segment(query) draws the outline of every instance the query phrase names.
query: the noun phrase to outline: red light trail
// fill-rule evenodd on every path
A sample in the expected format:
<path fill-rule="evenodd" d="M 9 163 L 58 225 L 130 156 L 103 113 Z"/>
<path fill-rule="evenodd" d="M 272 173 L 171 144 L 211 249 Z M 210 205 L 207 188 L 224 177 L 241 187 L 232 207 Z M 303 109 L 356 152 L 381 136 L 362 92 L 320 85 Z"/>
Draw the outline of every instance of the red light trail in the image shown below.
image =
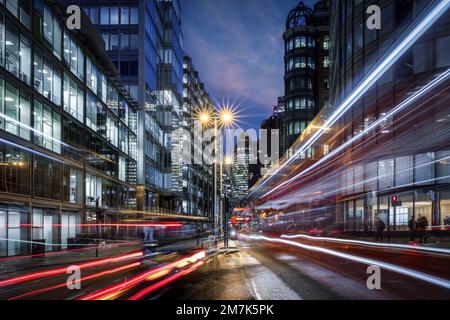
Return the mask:
<path fill-rule="evenodd" d="M 196 263 L 198 260 L 203 259 L 206 255 L 205 251 L 201 250 L 193 255 L 178 260 L 158 267 L 147 271 L 128 280 L 126 280 L 118 284 L 110 286 L 80 298 L 80 300 L 105 300 L 114 295 L 118 294 L 131 288 L 147 280 L 148 278 L 153 277 L 163 276 L 166 274 L 163 272 L 169 272 L 175 269 L 179 266 L 184 266 L 184 264 L 192 263 Z"/>
<path fill-rule="evenodd" d="M 76 283 L 90 280 L 96 278 L 103 277 L 101 276 L 109 275 L 127 270 L 136 267 L 140 266 L 141 265 L 140 261 L 135 263 L 129 264 L 121 267 L 94 274 L 80 279 L 80 280 L 76 281 Z M 65 283 L 61 284 L 50 287 L 33 291 L 8 299 L 9 300 L 16 300 L 25 298 L 34 295 L 39 294 L 53 290 L 66 287 L 68 285 Z"/>
<path fill-rule="evenodd" d="M 25 282 L 37 279 L 63 274 L 67 273 L 67 267 L 62 267 L 60 268 L 32 273 L 15 277 L 0 281 L 0 287 L 3 287 Z M 140 257 L 143 256 L 143 252 L 137 252 L 112 258 L 108 258 L 89 262 L 76 265 L 81 269 L 91 268 L 119 262 Z"/>
<path fill-rule="evenodd" d="M 156 283 L 141 291 L 126 300 L 140 300 L 152 292 L 157 290 L 181 278 L 194 271 L 203 265 L 205 263 L 202 261 L 196 263 L 190 267 L 175 274 L 161 281 Z"/>

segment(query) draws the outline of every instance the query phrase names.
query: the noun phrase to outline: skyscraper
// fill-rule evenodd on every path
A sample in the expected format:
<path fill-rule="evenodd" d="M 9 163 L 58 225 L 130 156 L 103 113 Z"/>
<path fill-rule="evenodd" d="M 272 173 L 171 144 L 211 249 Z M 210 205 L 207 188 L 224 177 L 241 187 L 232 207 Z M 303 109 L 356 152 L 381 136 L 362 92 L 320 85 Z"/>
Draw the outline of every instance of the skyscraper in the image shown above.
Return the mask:
<path fill-rule="evenodd" d="M 80 4 L 101 33 L 109 56 L 121 73 L 121 78 L 139 103 L 138 144 L 139 155 L 138 184 L 137 202 L 139 210 L 143 210 L 156 207 L 182 211 L 182 187 L 181 182 L 182 166 L 178 157 L 172 157 L 172 149 L 179 144 L 181 139 L 172 133 L 184 123 L 182 117 L 183 37 L 181 31 L 181 8 L 178 0 L 168 1 L 118 1 L 76 0 L 78 1 L 66 1 L 67 4 Z"/>
<path fill-rule="evenodd" d="M 301 1 L 288 15 L 286 22 L 286 30 L 283 37 L 285 44 L 285 99 L 284 136 L 282 150 L 282 154 L 286 153 L 299 136 L 303 133 L 322 107 L 328 104 L 328 89 L 329 45 L 329 0 L 321 0 L 311 9 Z"/>
<path fill-rule="evenodd" d="M 239 205 L 240 200 L 244 202 L 248 195 L 249 185 L 251 176 L 250 167 L 257 164 L 258 159 L 257 152 L 257 142 L 250 137 L 243 134 L 238 137 L 238 142 L 235 148 L 235 159 L 231 171 L 232 175 L 232 179 L 233 196 L 235 205 Z"/>

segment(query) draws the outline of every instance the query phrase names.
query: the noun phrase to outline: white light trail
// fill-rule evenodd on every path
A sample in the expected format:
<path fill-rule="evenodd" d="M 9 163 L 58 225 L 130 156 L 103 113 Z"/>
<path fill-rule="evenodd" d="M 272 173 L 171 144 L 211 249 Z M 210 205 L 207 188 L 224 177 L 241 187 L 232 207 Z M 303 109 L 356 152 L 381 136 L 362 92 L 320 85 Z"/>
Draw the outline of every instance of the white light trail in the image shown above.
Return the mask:
<path fill-rule="evenodd" d="M 291 157 L 282 164 L 265 180 L 253 190 L 250 193 L 250 195 L 260 188 L 282 169 L 292 162 L 299 155 L 303 153 L 325 133 L 327 129 L 337 122 L 349 108 L 353 106 L 394 64 L 434 23 L 438 19 L 447 11 L 450 5 L 450 0 L 442 0 L 431 9 L 423 18 L 416 21 L 411 28 L 407 30 L 403 36 L 399 38 L 390 51 L 381 59 L 379 63 L 362 81 L 333 113 L 313 136 L 308 139 Z M 273 192 L 281 186 L 278 186 L 270 191 Z"/>
<path fill-rule="evenodd" d="M 432 253 L 445 254 L 450 254 L 450 249 L 436 248 L 432 248 L 420 246 L 407 245 L 399 244 L 377 243 L 365 241 L 344 239 L 324 237 L 316 237 L 300 234 L 296 235 L 282 235 L 281 238 L 290 239 L 297 239 L 299 238 L 316 241 L 326 241 L 340 243 L 350 244 L 354 244 L 373 247 L 387 248 L 402 249 L 418 251 L 423 251 Z"/>
<path fill-rule="evenodd" d="M 13 123 L 27 130 L 31 131 L 35 134 L 41 136 L 42 136 L 66 147 L 71 147 L 71 146 L 59 140 L 36 129 L 23 123 L 12 118 L 2 113 L 0 113 L 0 117 L 4 119 L 5 119 L 5 121 Z"/>
<path fill-rule="evenodd" d="M 375 129 L 385 121 L 390 118 L 399 113 L 423 96 L 428 93 L 432 90 L 450 77 L 450 68 L 435 79 L 418 91 L 412 95 L 407 99 L 373 123 L 365 129 L 331 152 L 326 156 L 322 158 L 304 170 L 293 177 L 285 181 L 279 185 L 275 187 L 266 193 L 263 197 L 269 195 L 277 190 L 282 187 L 292 182 L 297 179 L 301 176 L 312 170 L 339 153 L 343 150 L 368 133 Z"/>
<path fill-rule="evenodd" d="M 269 242 L 285 244 L 287 245 L 296 247 L 310 251 L 317 252 L 348 260 L 371 266 L 376 265 L 384 269 L 409 277 L 433 284 L 450 290 L 450 282 L 449 280 L 437 277 L 411 269 L 373 259 L 360 257 L 355 255 L 348 254 L 337 251 L 315 246 L 307 245 L 292 241 L 276 238 L 271 238 L 263 236 L 251 236 L 241 235 L 241 237 L 253 240 L 260 240 Z"/>
<path fill-rule="evenodd" d="M 65 162 L 61 160 L 50 156 L 40 152 L 34 150 L 20 145 L 18 145 L 7 140 L 3 139 L 0 138 L 0 142 L 4 143 L 16 148 L 35 154 L 48 159 L 61 163 L 63 163 Z"/>

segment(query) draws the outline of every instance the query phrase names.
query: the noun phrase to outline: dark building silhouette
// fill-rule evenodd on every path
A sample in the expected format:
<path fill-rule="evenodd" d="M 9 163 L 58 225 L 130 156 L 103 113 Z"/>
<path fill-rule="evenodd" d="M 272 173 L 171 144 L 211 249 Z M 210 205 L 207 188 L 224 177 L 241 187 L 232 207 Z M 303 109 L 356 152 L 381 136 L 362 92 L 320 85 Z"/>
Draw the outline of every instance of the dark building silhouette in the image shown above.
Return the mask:
<path fill-rule="evenodd" d="M 286 152 L 305 130 L 318 113 L 320 109 L 328 103 L 328 90 L 329 86 L 328 77 L 329 55 L 329 0 L 322 0 L 317 3 L 313 9 L 307 6 L 301 1 L 289 14 L 286 21 L 286 30 L 283 37 L 285 42 L 285 109 L 282 154 Z"/>

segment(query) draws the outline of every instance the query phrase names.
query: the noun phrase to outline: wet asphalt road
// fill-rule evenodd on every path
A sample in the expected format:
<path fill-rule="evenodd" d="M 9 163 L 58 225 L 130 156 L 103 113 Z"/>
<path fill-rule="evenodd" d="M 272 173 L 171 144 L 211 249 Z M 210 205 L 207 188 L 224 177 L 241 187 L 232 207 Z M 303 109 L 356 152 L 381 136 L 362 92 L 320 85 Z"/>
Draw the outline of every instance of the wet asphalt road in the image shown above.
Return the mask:
<path fill-rule="evenodd" d="M 321 300 L 351 299 L 362 300 L 431 299 L 450 299 L 450 290 L 420 280 L 382 269 L 381 274 L 381 290 L 370 290 L 367 286 L 367 265 L 328 255 L 292 247 L 282 244 L 276 244 L 258 241 L 236 241 L 236 249 L 227 254 L 219 254 L 203 267 L 179 281 L 163 289 L 151 298 L 155 299 L 200 300 Z M 430 271 L 430 275 L 441 275 L 447 280 L 448 269 L 444 272 L 439 268 L 450 267 L 450 256 L 422 254 L 393 250 L 385 250 L 346 246 L 338 246 L 334 244 L 314 244 L 343 252 L 365 257 L 375 257 L 379 260 L 397 264 L 404 267 L 409 265 L 413 267 L 421 266 L 422 272 Z"/>

